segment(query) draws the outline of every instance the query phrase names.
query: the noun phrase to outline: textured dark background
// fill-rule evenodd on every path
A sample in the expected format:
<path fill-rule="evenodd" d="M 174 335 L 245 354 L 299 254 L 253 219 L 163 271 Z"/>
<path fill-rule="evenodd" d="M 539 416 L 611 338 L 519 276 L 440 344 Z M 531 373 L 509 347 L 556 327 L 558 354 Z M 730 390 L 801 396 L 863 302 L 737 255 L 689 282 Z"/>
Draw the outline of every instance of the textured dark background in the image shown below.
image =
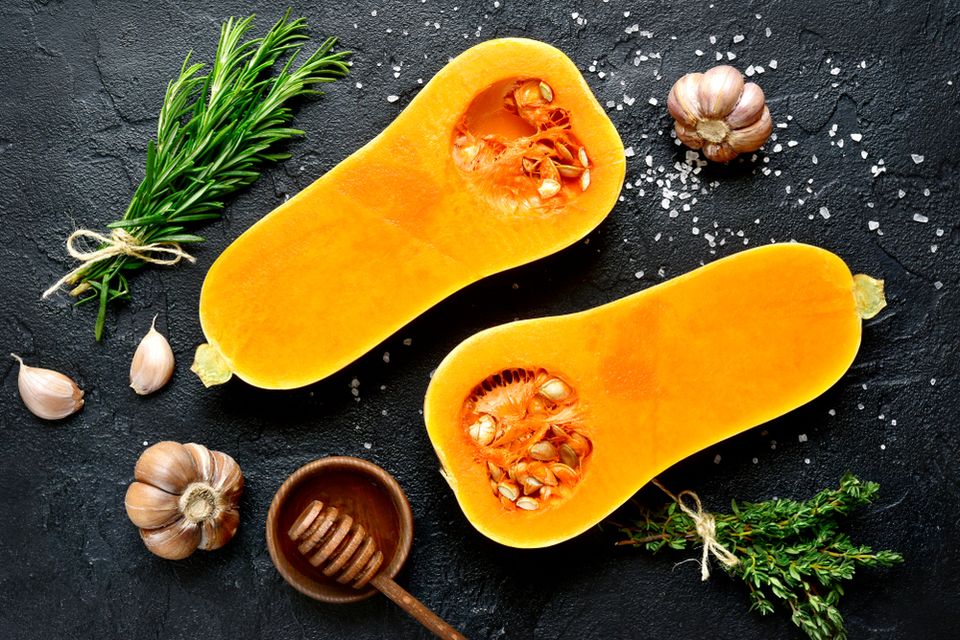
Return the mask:
<path fill-rule="evenodd" d="M 99 228 L 120 214 L 139 179 L 165 85 L 189 48 L 208 61 L 223 19 L 256 11 L 262 26 L 282 13 L 285 3 L 231 1 L 15 2 L 0 7 L 0 351 L 74 375 L 88 394 L 83 412 L 57 425 L 37 421 L 18 402 L 14 361 L 4 360 L 0 448 L 0 637 L 235 638 L 423 637 L 424 632 L 382 597 L 345 607 L 319 605 L 290 589 L 271 566 L 262 531 L 269 500 L 284 478 L 305 461 L 331 454 L 362 455 L 394 473 L 409 494 L 417 525 L 413 552 L 399 581 L 472 638 L 798 638 L 786 615 L 748 614 L 744 588 L 721 575 L 702 585 L 694 565 L 673 566 L 686 555 L 656 556 L 613 546 L 614 534 L 594 531 L 554 548 L 524 552 L 494 545 L 471 529 L 439 474 L 419 410 L 430 372 L 452 346 L 481 328 L 517 318 L 577 310 L 615 299 L 749 246 L 796 239 L 838 252 L 853 269 L 886 278 L 891 307 L 865 326 L 862 350 L 851 370 L 824 396 L 787 416 L 704 451 L 663 474 L 667 485 L 699 491 L 709 508 L 723 508 L 731 498 L 805 497 L 849 470 L 882 483 L 882 498 L 849 523 L 856 539 L 905 552 L 906 566 L 858 574 L 843 605 L 851 638 L 955 639 L 955 614 L 960 608 L 960 436 L 958 432 L 958 180 L 960 3 L 953 1 L 653 2 L 371 2 L 293 2 L 318 35 L 335 34 L 355 53 L 352 78 L 329 87 L 328 96 L 301 104 L 295 121 L 308 135 L 289 147 L 295 156 L 231 202 L 226 220 L 206 226 L 196 265 L 144 272 L 133 280 L 134 299 L 110 313 L 104 342 L 92 341 L 93 308 L 72 309 L 65 296 L 41 303 L 38 293 L 70 267 L 62 241 L 77 226 Z M 628 182 L 640 181 L 589 239 L 550 258 L 477 283 L 440 304 L 342 372 L 304 390 L 270 394 L 236 382 L 207 392 L 187 369 L 201 335 L 195 309 L 204 272 L 220 251 L 249 225 L 378 133 L 449 58 L 480 39 L 523 34 L 556 44 L 577 63 L 635 155 L 628 159 Z M 150 556 L 122 511 L 123 495 L 143 445 L 163 439 L 200 442 L 235 456 L 248 477 L 239 534 L 226 548 L 176 563 Z M 674 175 L 686 155 L 671 139 L 665 101 L 671 82 L 685 72 L 705 69 L 729 51 L 740 69 L 758 65 L 779 135 L 756 157 L 702 170 L 695 205 L 671 218 L 652 176 Z M 154 397 L 139 399 L 126 387 L 129 358 L 155 312 L 179 359 L 173 382 Z M 639 499 L 653 503 L 662 497 L 646 490 Z"/>

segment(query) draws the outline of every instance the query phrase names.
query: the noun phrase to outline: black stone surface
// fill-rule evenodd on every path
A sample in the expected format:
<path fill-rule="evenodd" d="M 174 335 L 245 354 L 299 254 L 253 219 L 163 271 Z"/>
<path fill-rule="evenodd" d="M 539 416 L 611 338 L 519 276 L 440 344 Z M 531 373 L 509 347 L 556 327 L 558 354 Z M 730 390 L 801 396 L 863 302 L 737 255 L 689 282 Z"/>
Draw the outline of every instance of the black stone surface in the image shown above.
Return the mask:
<path fill-rule="evenodd" d="M 273 569 L 262 531 L 270 498 L 286 476 L 311 458 L 333 454 L 361 455 L 392 471 L 409 494 L 416 520 L 414 549 L 399 581 L 471 638 L 800 638 L 786 616 L 749 614 L 743 586 L 718 575 L 705 585 L 683 555 L 656 556 L 613 546 L 614 534 L 595 530 L 555 548 L 524 552 L 499 546 L 472 530 L 440 476 L 419 412 L 430 372 L 450 349 L 477 330 L 509 320 L 580 310 L 647 287 L 745 247 L 793 239 L 829 247 L 857 270 L 886 278 L 891 307 L 865 326 L 862 350 L 850 371 L 824 396 L 787 416 L 695 455 L 662 475 L 668 486 L 697 490 L 709 508 L 724 508 L 731 498 L 805 497 L 849 470 L 882 483 L 882 498 L 849 522 L 856 540 L 905 552 L 905 566 L 858 574 L 843 605 L 851 639 L 945 639 L 957 637 L 954 619 L 960 607 L 960 437 L 958 430 L 958 180 L 960 4 L 955 1 L 559 2 L 291 2 L 320 35 L 335 34 L 355 53 L 352 78 L 331 86 L 326 97 L 301 104 L 295 121 L 308 135 L 289 147 L 295 156 L 231 202 L 225 220 L 205 226 L 197 265 L 145 272 L 134 279 L 134 299 L 111 312 L 104 342 L 92 340 L 93 309 L 71 307 L 64 296 L 41 303 L 38 293 L 70 267 L 62 241 L 77 226 L 100 228 L 120 214 L 140 177 L 162 93 L 189 48 L 208 61 L 223 18 L 257 12 L 262 26 L 279 15 L 287 3 L 235 1 L 15 1 L 0 7 L 0 351 L 74 375 L 88 394 L 83 412 L 56 425 L 34 419 L 17 399 L 15 362 L 4 359 L 0 445 L 0 638 L 416 638 L 425 632 L 382 597 L 343 607 L 318 605 L 289 588 Z M 507 35 L 535 36 L 566 50 L 585 75 L 612 118 L 635 155 L 628 160 L 628 181 L 637 183 L 589 239 L 550 258 L 479 282 L 438 305 L 344 371 L 308 388 L 286 393 L 263 392 L 236 382 L 207 392 L 187 369 L 201 335 L 195 309 L 204 272 L 218 254 L 247 227 L 383 129 L 447 59 L 479 40 Z M 240 532 L 226 548 L 177 563 L 148 554 L 123 512 L 123 494 L 143 445 L 164 439 L 199 442 L 234 455 L 247 475 Z M 776 122 L 787 124 L 757 157 L 703 169 L 696 204 L 674 217 L 661 207 L 662 189 L 644 180 L 650 172 L 675 173 L 686 155 L 670 138 L 665 99 L 671 83 L 684 72 L 705 69 L 730 50 L 742 71 L 756 64 Z M 179 360 L 173 382 L 155 397 L 138 398 L 127 387 L 128 360 L 155 313 Z M 660 502 L 661 496 L 644 490 L 638 499 Z"/>

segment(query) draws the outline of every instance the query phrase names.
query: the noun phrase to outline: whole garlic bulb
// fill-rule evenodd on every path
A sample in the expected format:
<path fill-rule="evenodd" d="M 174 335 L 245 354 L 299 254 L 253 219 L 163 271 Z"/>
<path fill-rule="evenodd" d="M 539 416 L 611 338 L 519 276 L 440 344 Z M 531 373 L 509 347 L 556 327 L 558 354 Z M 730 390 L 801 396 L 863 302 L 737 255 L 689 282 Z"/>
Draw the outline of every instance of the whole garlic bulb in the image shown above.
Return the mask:
<path fill-rule="evenodd" d="M 56 371 L 26 365 L 20 356 L 11 354 L 19 362 L 18 385 L 19 393 L 26 407 L 37 417 L 47 420 L 57 420 L 67 417 L 82 408 L 84 393 L 72 379 L 65 375 Z"/>
<path fill-rule="evenodd" d="M 727 162 L 741 153 L 754 151 L 760 148 L 769 137 L 773 127 L 772 119 L 761 88 L 754 83 L 746 83 L 738 69 L 722 64 L 703 73 L 686 74 L 673 85 L 668 98 L 668 109 L 675 120 L 675 133 L 682 143 L 693 149 L 701 149 L 708 159 L 719 162 Z"/>
<path fill-rule="evenodd" d="M 125 499 L 126 512 L 131 521 L 140 528 L 141 537 L 148 550 L 161 557 L 174 560 L 186 558 L 197 549 L 212 550 L 222 547 L 235 535 L 239 522 L 238 502 L 245 482 L 240 468 L 231 456 L 194 443 L 183 444 L 165 440 L 147 448 L 136 462 L 134 473 L 135 481 L 129 485 Z"/>
<path fill-rule="evenodd" d="M 138 395 L 147 395 L 165 386 L 173 374 L 175 361 L 173 352 L 167 340 L 155 327 L 156 315 L 148 332 L 141 340 L 132 359 L 130 370 L 130 386 Z"/>

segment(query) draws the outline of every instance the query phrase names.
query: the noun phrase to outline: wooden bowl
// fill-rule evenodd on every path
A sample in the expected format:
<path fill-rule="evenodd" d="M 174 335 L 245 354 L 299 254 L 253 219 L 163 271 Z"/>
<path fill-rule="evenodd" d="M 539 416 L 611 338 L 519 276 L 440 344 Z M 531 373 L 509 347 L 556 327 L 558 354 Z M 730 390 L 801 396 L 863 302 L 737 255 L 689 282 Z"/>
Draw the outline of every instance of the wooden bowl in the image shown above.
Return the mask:
<path fill-rule="evenodd" d="M 347 512 L 369 532 L 384 555 L 384 564 L 379 574 L 394 579 L 407 558 L 412 544 L 413 522 L 412 512 L 406 497 L 396 480 L 379 466 L 358 458 L 338 456 L 319 459 L 306 464 L 291 475 L 277 491 L 270 506 L 266 523 L 267 546 L 274 565 L 285 581 L 302 593 L 319 601 L 334 603 L 356 602 L 368 598 L 378 591 L 370 585 L 360 589 L 341 584 L 323 574 L 320 568 L 312 566 L 287 534 L 293 523 L 310 502 L 316 499 Z"/>

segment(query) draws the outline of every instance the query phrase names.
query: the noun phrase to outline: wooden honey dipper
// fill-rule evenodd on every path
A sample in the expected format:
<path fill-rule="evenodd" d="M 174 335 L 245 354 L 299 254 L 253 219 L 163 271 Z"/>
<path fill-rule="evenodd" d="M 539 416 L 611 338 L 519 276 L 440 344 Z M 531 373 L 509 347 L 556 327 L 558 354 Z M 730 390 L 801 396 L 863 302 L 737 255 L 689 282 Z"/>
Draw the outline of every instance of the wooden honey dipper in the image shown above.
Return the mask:
<path fill-rule="evenodd" d="M 450 640 L 467 640 L 464 636 L 434 613 L 390 578 L 379 573 L 384 557 L 370 534 L 350 515 L 339 509 L 315 499 L 303 511 L 289 529 L 288 536 L 297 543 L 299 552 L 308 558 L 309 564 L 322 569 L 323 574 L 342 584 L 349 584 L 355 589 L 361 589 L 369 583 L 397 604 L 438 637 Z"/>

